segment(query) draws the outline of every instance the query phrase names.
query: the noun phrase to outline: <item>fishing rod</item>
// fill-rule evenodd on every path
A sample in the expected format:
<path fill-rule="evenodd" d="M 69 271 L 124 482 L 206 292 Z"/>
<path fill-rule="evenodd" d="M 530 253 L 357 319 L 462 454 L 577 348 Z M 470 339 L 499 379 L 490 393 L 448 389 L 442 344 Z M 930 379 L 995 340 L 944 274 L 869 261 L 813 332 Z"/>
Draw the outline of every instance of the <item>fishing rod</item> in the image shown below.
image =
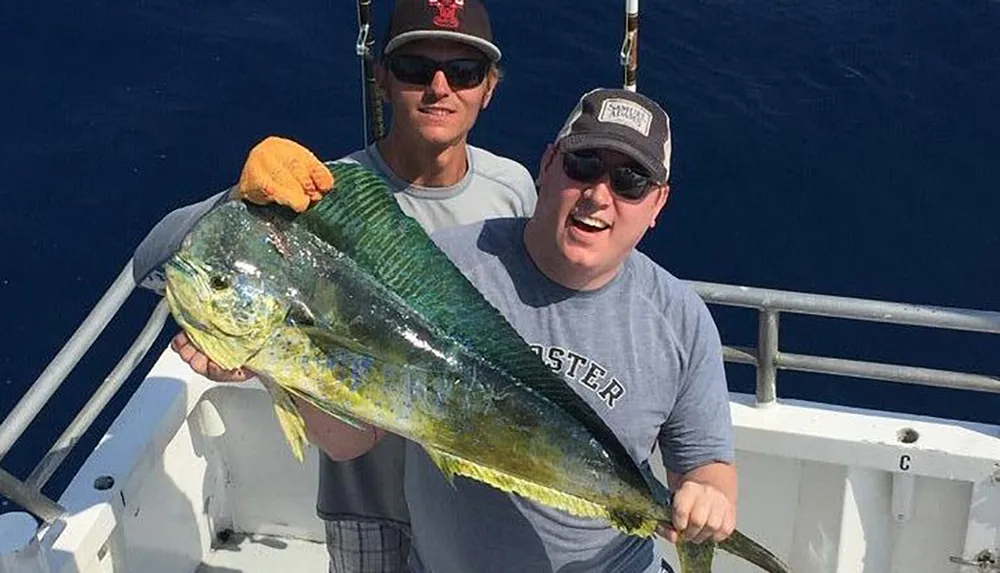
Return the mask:
<path fill-rule="evenodd" d="M 638 21 L 639 9 L 639 0 L 625 0 L 625 29 L 624 38 L 620 54 L 620 60 L 624 73 L 624 89 L 635 92 L 636 90 Z"/>
<path fill-rule="evenodd" d="M 371 22 L 371 8 L 372 0 L 357 0 L 357 7 L 358 24 L 359 28 L 355 48 L 361 62 L 361 75 L 364 147 L 384 135 L 384 118 L 381 97 L 376 83 L 374 70 L 375 62 L 374 50 L 375 36 Z M 371 137 L 369 131 L 369 119 L 371 123 Z"/>

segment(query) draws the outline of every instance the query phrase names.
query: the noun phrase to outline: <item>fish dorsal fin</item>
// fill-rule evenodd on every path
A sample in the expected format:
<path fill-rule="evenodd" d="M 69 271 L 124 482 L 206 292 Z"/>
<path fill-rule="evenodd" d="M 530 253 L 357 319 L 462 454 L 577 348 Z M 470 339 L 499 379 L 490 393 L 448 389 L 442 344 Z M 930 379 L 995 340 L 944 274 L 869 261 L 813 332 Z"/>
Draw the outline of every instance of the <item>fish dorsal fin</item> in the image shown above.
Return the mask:
<path fill-rule="evenodd" d="M 473 349 L 499 370 L 526 383 L 531 390 L 559 407 L 584 425 L 612 457 L 623 479 L 637 488 L 646 489 L 643 476 L 619 440 L 592 408 L 547 367 L 506 320 L 475 288 L 430 239 L 419 223 L 402 212 L 387 185 L 376 173 L 356 164 L 337 163 L 328 165 L 335 179 L 335 186 L 325 197 L 296 219 L 312 233 L 348 256 L 403 300 L 429 323 L 460 344 Z"/>

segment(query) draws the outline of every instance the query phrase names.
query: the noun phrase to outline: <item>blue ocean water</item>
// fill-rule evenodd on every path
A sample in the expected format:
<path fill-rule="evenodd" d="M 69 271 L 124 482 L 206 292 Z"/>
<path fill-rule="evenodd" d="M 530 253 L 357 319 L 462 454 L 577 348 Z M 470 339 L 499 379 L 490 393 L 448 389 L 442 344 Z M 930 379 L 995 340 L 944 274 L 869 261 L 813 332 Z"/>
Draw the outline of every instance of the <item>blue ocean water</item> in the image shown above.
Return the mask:
<path fill-rule="evenodd" d="M 642 243 L 643 250 L 682 278 L 1000 311 L 1000 187 L 1000 115 L 1000 4 L 995 0 L 830 1 L 643 0 L 640 30 L 639 87 L 671 112 L 675 138 L 672 198 L 655 233 Z M 341 0 L 134 0 L 38 1 L 0 3 L 0 79 L 4 88 L 0 108 L 0 242 L 6 255 L 0 271 L 3 352 L 0 356 L 0 414 L 9 410 L 101 295 L 149 228 L 169 210 L 224 188 L 236 179 L 248 148 L 270 133 L 296 138 L 327 159 L 355 150 L 362 141 L 354 3 Z M 530 170 L 583 90 L 620 84 L 621 2 L 489 2 L 506 69 L 505 81 L 471 137 L 474 143 L 521 160 Z M 790 317 L 782 322 L 783 350 L 1000 374 L 997 337 Z M 778 395 L 995 422 L 1000 399 L 944 390 L 781 373 Z M 11 472 L 25 476 L 112 366 L 157 300 L 140 291 L 3 464 Z M 725 341 L 749 345 L 757 332 L 753 312 L 715 310 Z M 729 369 L 731 388 L 748 392 L 754 385 L 750 368 L 734 366 Z M 388 2 L 375 0 L 377 31 L 384 31 Z M 104 417 L 80 447 L 85 451 L 112 419 Z M 134 377 L 114 401 L 120 407 L 138 382 Z M 52 480 L 52 492 L 66 484 L 67 470 Z"/>

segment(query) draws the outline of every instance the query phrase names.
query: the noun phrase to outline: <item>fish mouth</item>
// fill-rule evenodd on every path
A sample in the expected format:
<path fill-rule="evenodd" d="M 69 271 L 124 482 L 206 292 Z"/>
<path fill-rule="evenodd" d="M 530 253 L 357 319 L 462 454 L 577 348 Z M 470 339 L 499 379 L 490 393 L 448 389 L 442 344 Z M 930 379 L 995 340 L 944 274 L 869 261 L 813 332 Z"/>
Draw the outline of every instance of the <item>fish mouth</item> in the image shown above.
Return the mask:
<path fill-rule="evenodd" d="M 194 265 L 184 258 L 180 256 L 173 256 L 163 265 L 166 273 L 168 287 L 171 282 L 182 278 L 183 279 L 193 281 L 200 281 L 198 271 Z M 176 276 L 179 274 L 183 276 L 180 277 Z"/>
<path fill-rule="evenodd" d="M 202 282 L 193 265 L 178 257 L 173 257 L 164 264 L 166 279 L 166 286 L 165 293 L 171 312 L 177 321 L 200 330 L 206 330 L 207 326 L 189 313 L 183 297 L 177 285 L 183 282 L 189 282 L 198 283 Z"/>
<path fill-rule="evenodd" d="M 167 278 L 165 294 L 170 311 L 175 320 L 199 350 L 224 369 L 232 369 L 244 366 L 262 350 L 266 343 L 261 343 L 258 347 L 251 349 L 234 344 L 234 340 L 244 334 L 239 332 L 228 332 L 218 324 L 205 322 L 197 317 L 188 307 L 204 300 L 204 294 L 208 288 L 202 269 L 178 256 L 163 264 Z M 186 288 L 180 286 L 184 284 L 191 285 Z"/>

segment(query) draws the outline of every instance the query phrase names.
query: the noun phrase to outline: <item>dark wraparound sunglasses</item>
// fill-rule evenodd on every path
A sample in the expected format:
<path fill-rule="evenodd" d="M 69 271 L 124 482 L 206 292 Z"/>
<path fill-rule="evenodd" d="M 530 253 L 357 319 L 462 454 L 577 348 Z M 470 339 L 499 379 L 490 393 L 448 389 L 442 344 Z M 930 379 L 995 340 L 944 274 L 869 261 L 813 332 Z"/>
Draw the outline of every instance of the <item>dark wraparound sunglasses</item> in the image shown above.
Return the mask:
<path fill-rule="evenodd" d="M 466 89 L 476 87 L 483 82 L 488 72 L 490 64 L 485 60 L 473 58 L 462 58 L 440 61 L 417 55 L 392 55 L 387 58 L 386 63 L 389 70 L 398 80 L 406 83 L 424 86 L 430 85 L 434 76 L 438 70 L 442 70 L 448 83 L 452 89 Z"/>
<path fill-rule="evenodd" d="M 608 172 L 611 191 L 626 199 L 635 200 L 643 198 L 655 184 L 648 175 L 640 167 L 626 166 L 608 167 L 598 153 L 592 150 L 581 150 L 572 152 L 563 152 L 563 169 L 566 175 L 572 179 L 584 183 L 593 183 L 598 181 Z"/>

